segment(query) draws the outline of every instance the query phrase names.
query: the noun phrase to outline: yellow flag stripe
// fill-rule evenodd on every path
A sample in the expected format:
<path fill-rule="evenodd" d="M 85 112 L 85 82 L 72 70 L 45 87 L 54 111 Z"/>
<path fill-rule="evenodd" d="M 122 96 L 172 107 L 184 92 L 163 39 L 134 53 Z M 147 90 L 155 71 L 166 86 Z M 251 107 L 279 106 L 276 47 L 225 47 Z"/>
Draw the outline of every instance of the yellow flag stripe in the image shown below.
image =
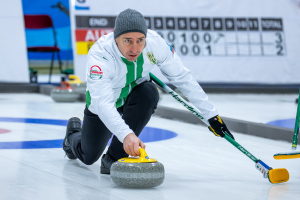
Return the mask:
<path fill-rule="evenodd" d="M 84 55 L 88 54 L 89 49 L 90 49 L 95 42 L 76 42 L 77 54 L 80 55 Z"/>

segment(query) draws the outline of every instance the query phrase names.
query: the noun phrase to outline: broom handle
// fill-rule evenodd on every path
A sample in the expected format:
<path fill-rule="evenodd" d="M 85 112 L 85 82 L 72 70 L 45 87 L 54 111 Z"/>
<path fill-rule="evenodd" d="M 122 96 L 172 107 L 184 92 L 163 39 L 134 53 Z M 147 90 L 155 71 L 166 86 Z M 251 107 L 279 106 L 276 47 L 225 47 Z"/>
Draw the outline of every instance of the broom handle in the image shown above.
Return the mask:
<path fill-rule="evenodd" d="M 298 100 L 297 113 L 295 123 L 294 133 L 292 146 L 292 150 L 296 150 L 297 149 L 297 145 L 299 130 L 299 126 L 300 110 L 300 102 L 299 104 L 300 98 L 300 88 L 299 90 L 299 95 Z"/>
<path fill-rule="evenodd" d="M 179 95 L 175 92 L 169 87 L 155 76 L 151 73 L 149 73 L 151 80 L 152 80 L 164 90 L 172 96 L 180 103 L 189 110 L 197 117 L 203 121 L 207 126 L 211 126 L 210 125 L 201 115 L 201 112 L 193 105 L 187 102 Z M 264 164 L 267 169 L 271 168 L 258 159 L 243 147 L 237 142 L 233 139 L 225 132 L 226 133 L 224 138 L 230 143 L 243 153 L 249 158 L 256 163 L 260 161 L 260 162 Z"/>

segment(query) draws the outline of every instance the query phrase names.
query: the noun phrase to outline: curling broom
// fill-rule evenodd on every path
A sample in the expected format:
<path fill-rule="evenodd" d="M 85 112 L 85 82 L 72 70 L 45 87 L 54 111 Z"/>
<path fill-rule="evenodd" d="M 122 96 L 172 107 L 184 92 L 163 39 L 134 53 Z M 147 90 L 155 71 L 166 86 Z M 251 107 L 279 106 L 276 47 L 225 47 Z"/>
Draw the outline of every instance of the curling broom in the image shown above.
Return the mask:
<path fill-rule="evenodd" d="M 285 159 L 289 159 L 300 158 L 300 151 L 296 151 L 297 147 L 298 136 L 299 132 L 299 127 L 300 109 L 300 104 L 298 100 L 298 102 L 297 111 L 295 123 L 293 139 L 292 146 L 292 151 L 283 153 L 278 153 L 273 156 L 275 160 Z M 299 90 L 299 98 L 300 96 L 300 88 Z"/>
<path fill-rule="evenodd" d="M 289 179 L 289 175 L 288 171 L 284 168 L 280 168 L 274 169 L 270 167 L 262 161 L 258 159 L 233 139 L 225 132 L 225 136 L 224 138 L 234 146 L 248 157 L 253 161 L 255 162 L 255 165 L 256 169 L 262 173 L 264 178 L 268 178 L 270 182 L 274 184 L 276 183 L 280 183 L 287 182 Z M 207 126 L 210 126 L 206 120 L 201 116 L 201 112 L 193 105 L 184 100 L 182 97 L 175 92 L 173 90 L 160 80 L 151 73 L 149 73 L 151 80 L 153 81 L 164 90 L 190 111 L 197 117 L 203 121 Z"/>

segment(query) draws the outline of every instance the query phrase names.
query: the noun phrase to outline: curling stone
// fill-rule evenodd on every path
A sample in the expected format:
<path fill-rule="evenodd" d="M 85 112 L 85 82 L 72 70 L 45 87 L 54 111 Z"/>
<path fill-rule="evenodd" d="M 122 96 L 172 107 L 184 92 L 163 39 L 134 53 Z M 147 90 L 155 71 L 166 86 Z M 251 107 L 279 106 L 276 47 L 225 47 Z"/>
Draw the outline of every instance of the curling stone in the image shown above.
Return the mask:
<path fill-rule="evenodd" d="M 75 75 L 69 75 L 69 79 L 71 79 L 66 82 L 69 83 L 72 88 L 74 88 L 74 91 L 79 93 L 81 94 L 85 94 L 86 92 L 86 85 L 85 83 L 81 81 L 79 77 Z"/>
<path fill-rule="evenodd" d="M 51 90 L 51 94 L 50 94 L 53 100 L 57 102 L 73 102 L 77 101 L 78 98 L 79 100 L 79 96 L 80 94 L 74 91 L 74 89 L 66 82 L 62 82 L 62 87 L 57 87 Z"/>
<path fill-rule="evenodd" d="M 122 187 L 133 188 L 151 188 L 159 185 L 163 183 L 164 179 L 164 166 L 155 159 L 149 158 L 147 154 L 144 149 L 140 148 L 140 157 L 138 158 L 131 157 L 127 158 L 122 158 L 112 164 L 110 171 L 110 176 L 113 182 L 117 185 Z"/>

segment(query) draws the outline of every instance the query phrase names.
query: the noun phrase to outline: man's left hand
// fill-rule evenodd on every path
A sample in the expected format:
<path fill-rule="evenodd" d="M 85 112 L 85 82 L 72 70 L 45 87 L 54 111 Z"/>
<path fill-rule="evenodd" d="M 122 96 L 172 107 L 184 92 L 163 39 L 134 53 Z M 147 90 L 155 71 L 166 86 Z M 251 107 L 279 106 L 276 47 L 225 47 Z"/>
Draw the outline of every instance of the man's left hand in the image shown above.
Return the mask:
<path fill-rule="evenodd" d="M 130 133 L 124 138 L 123 143 L 123 147 L 125 151 L 128 155 L 135 156 L 140 156 L 139 146 L 140 147 L 144 149 L 145 149 L 146 146 L 145 145 L 134 133 Z"/>
<path fill-rule="evenodd" d="M 216 115 L 216 116 L 209 119 L 208 121 L 210 125 L 209 127 L 208 127 L 210 131 L 214 133 L 216 136 L 220 137 L 224 137 L 225 135 L 225 133 L 233 139 L 234 139 L 233 135 L 231 134 L 226 125 L 218 115 Z"/>

